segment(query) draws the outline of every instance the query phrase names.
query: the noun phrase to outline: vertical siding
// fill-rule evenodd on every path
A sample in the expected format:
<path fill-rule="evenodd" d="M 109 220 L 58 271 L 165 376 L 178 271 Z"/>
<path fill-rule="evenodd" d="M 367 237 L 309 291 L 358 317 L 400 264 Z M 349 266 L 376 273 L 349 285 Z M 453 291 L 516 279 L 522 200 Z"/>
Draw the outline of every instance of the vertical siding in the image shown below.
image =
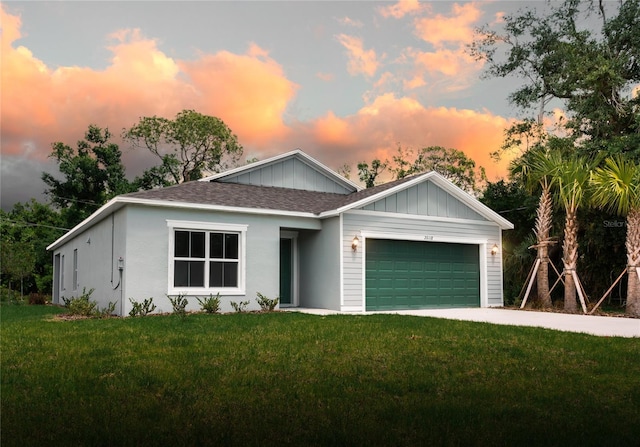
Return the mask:
<path fill-rule="evenodd" d="M 344 260 L 344 306 L 354 308 L 363 306 L 363 258 L 365 246 L 362 236 L 362 232 L 382 233 L 411 236 L 426 235 L 455 240 L 473 239 L 486 240 L 484 257 L 486 261 L 486 300 L 481 305 L 496 306 L 503 306 L 502 267 L 502 261 L 500 255 L 494 256 L 490 254 L 491 247 L 495 244 L 501 245 L 501 229 L 496 225 L 474 222 L 460 223 L 442 220 L 405 219 L 397 216 L 387 216 L 383 213 L 361 212 L 345 212 L 343 219 L 343 236 L 342 245 Z M 351 241 L 355 235 L 359 235 L 361 242 L 357 252 L 353 252 L 351 248 Z M 481 253 L 481 264 L 483 258 Z"/>
<path fill-rule="evenodd" d="M 316 169 L 296 158 L 289 158 L 245 172 L 239 173 L 234 176 L 226 177 L 220 180 L 224 182 L 247 184 L 252 185 L 280 187 L 322 192 L 347 194 L 352 191 Z"/>
<path fill-rule="evenodd" d="M 429 181 L 426 181 L 412 187 L 369 204 L 362 208 L 364 210 L 427 216 L 448 217 L 486 221 L 487 219 L 482 216 L 456 198 L 452 196 L 435 184 Z"/>

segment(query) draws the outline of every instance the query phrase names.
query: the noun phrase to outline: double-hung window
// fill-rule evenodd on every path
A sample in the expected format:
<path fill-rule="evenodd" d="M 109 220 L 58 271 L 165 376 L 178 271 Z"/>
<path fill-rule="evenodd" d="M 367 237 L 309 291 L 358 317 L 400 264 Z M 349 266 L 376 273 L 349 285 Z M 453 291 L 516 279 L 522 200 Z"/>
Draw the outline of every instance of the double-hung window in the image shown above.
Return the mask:
<path fill-rule="evenodd" d="M 169 255 L 169 294 L 188 293 L 216 293 L 239 294 L 244 293 L 244 252 L 246 225 L 215 224 L 198 222 L 168 221 L 170 234 Z"/>

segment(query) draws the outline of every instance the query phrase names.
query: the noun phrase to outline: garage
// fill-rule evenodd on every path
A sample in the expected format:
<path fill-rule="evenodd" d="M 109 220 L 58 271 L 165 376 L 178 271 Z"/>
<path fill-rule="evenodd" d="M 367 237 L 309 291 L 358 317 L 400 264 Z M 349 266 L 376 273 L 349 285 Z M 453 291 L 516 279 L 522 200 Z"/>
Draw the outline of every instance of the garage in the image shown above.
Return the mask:
<path fill-rule="evenodd" d="M 478 245 L 438 242 L 431 242 L 406 240 L 366 239 L 365 281 L 366 311 L 412 309 L 449 307 L 480 307 L 480 266 Z"/>

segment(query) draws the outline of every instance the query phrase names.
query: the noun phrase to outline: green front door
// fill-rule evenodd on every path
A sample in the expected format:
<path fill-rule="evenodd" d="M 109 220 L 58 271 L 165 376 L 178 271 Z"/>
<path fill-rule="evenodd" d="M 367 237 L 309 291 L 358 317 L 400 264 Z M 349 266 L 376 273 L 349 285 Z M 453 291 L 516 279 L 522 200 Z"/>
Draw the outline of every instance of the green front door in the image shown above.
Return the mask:
<path fill-rule="evenodd" d="M 480 283 L 479 250 L 478 245 L 434 242 L 366 239 L 366 310 L 390 310 L 453 307 L 480 307 Z"/>
<path fill-rule="evenodd" d="M 292 301 L 293 277 L 292 272 L 293 264 L 292 247 L 293 249 L 292 239 L 280 239 L 280 305 L 289 305 L 293 304 Z"/>

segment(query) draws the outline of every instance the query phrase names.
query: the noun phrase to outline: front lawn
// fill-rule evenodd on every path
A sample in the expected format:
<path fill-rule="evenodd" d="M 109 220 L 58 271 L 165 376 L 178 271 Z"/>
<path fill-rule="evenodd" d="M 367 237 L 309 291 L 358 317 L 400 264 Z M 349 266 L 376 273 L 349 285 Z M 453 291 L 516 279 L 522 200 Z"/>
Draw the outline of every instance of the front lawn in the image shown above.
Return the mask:
<path fill-rule="evenodd" d="M 52 317 L 61 310 L 52 306 L 1 306 L 1 446 L 102 445 L 414 445 L 637 445 L 640 435 L 640 343 L 639 339 L 607 338 L 546 330 L 393 315 L 323 317 L 285 312 L 264 314 L 190 315 L 184 320 L 175 315 L 120 319 L 61 321 Z"/>

